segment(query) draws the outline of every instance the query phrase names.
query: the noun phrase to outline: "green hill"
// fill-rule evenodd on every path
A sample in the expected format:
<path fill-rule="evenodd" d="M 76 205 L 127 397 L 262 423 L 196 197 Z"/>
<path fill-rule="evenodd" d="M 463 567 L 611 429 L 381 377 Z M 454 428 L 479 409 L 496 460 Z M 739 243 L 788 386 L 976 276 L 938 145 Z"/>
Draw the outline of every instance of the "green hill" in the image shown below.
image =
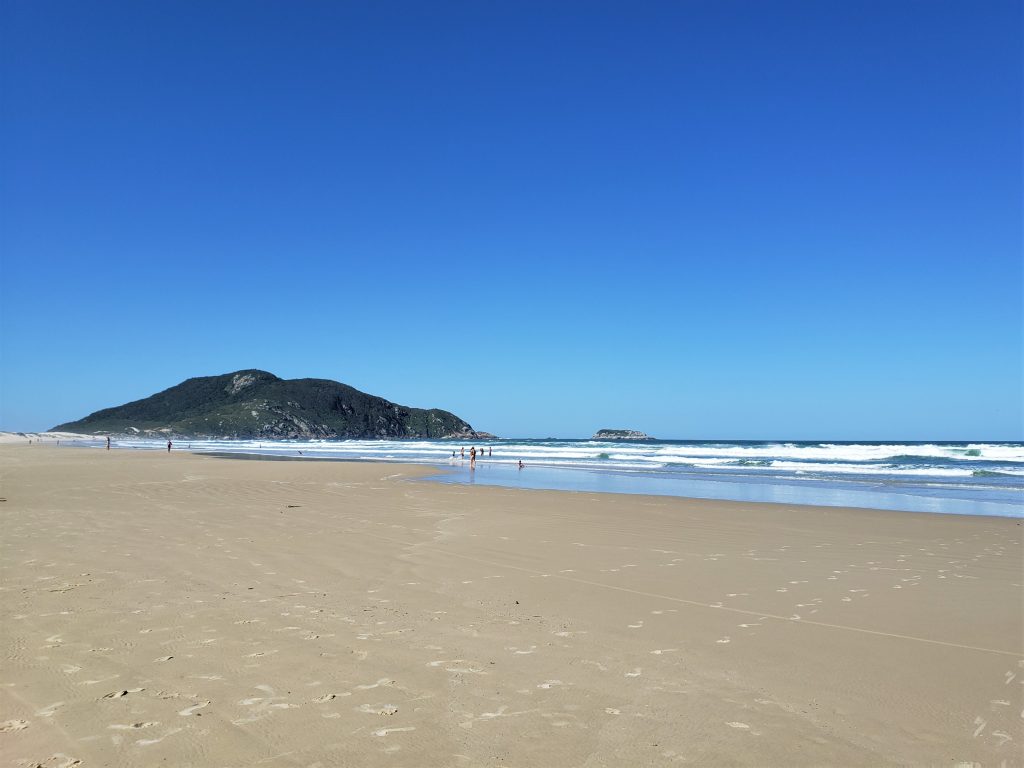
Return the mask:
<path fill-rule="evenodd" d="M 55 426 L 54 430 L 91 434 L 131 434 L 176 437 L 256 438 L 459 438 L 488 437 L 487 433 L 478 433 L 466 422 L 445 410 L 412 408 L 395 404 L 338 382 L 321 379 L 301 379 L 285 380 L 262 370 L 245 370 L 217 376 L 192 378 L 147 398 L 96 412 L 80 420 Z"/>

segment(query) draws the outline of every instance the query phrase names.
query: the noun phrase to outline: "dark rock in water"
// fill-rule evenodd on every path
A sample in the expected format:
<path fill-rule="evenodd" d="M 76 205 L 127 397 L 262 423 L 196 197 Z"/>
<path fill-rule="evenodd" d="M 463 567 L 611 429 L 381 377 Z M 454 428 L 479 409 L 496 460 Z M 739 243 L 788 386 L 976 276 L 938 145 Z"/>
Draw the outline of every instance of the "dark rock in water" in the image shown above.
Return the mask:
<path fill-rule="evenodd" d="M 205 437 L 245 439 L 340 438 L 363 438 L 480 439 L 494 436 L 476 431 L 467 422 L 444 410 L 414 408 L 398 405 L 335 381 L 319 379 L 283 380 L 268 372 L 257 370 L 245 370 L 218 376 L 192 378 L 148 398 L 96 412 L 80 420 L 57 426 L 55 430 L 168 438 Z"/>
<path fill-rule="evenodd" d="M 627 440 L 651 440 L 655 439 L 640 431 L 613 429 L 602 429 L 593 435 L 592 440 L 606 441 Z"/>

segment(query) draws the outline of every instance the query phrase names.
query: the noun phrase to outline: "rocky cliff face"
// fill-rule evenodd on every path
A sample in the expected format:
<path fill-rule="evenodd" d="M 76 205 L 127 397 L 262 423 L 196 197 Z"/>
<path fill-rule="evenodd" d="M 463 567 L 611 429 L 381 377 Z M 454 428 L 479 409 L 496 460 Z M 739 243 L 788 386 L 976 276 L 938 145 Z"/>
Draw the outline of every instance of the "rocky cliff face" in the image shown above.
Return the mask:
<path fill-rule="evenodd" d="M 90 434 L 127 434 L 175 437 L 253 438 L 387 438 L 480 438 L 486 433 L 477 433 L 471 425 L 449 412 L 438 409 L 421 409 L 402 406 L 334 381 L 319 379 L 284 380 L 266 371 L 245 370 L 218 376 L 192 378 L 148 398 L 94 413 L 80 420 L 54 428 Z"/>

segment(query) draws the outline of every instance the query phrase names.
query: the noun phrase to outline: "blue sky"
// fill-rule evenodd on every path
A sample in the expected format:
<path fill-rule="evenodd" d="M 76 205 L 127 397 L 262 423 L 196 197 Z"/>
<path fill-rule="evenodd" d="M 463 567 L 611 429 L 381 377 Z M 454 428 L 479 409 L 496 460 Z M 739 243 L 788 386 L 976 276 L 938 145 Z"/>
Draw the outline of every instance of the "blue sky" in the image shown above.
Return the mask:
<path fill-rule="evenodd" d="M 7 0 L 2 6 L 3 124 L 0 135 L 0 429 L 40 429 L 161 390 L 185 378 L 258 366 L 282 376 L 333 378 L 404 404 L 447 408 L 481 428 L 506 436 L 582 436 L 602 427 L 627 427 L 676 438 L 1022 439 L 1021 10 L 1018 2 L 752 2 L 446 3 L 336 2 L 84 3 Z"/>

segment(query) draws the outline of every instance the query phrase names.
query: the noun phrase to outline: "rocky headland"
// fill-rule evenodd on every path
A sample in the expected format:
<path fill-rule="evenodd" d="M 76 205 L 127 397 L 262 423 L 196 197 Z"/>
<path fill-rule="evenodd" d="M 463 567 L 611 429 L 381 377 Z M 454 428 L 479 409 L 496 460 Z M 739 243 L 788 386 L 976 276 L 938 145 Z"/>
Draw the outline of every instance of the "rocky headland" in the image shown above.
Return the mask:
<path fill-rule="evenodd" d="M 147 398 L 96 412 L 79 420 L 59 425 L 54 430 L 96 435 L 132 435 L 142 437 L 256 439 L 340 439 L 347 438 L 380 439 L 409 438 L 432 439 L 487 439 L 495 436 L 474 430 L 468 422 L 445 410 L 415 408 L 396 404 L 336 381 L 321 379 L 282 379 L 266 371 L 251 369 L 215 376 L 192 378 Z"/>

